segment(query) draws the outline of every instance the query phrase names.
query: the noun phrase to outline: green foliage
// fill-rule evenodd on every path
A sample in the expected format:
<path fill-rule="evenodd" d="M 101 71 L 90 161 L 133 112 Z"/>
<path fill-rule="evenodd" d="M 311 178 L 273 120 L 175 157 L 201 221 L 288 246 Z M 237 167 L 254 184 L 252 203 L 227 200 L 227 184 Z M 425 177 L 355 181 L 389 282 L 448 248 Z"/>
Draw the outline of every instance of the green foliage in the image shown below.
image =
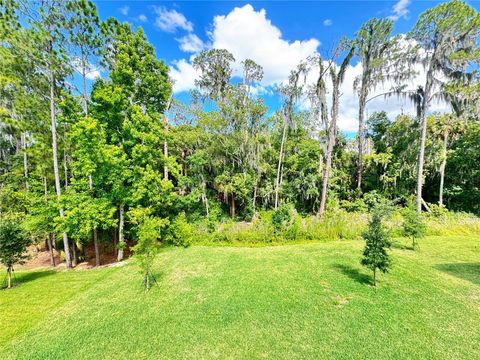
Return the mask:
<path fill-rule="evenodd" d="M 10 220 L 0 220 L 0 262 L 7 268 L 8 280 L 8 287 L 11 288 L 11 275 L 14 265 L 18 263 L 23 263 L 28 257 L 25 253 L 28 245 L 30 244 L 30 240 L 24 233 L 18 223 Z"/>
<path fill-rule="evenodd" d="M 420 239 L 424 237 L 426 233 L 426 226 L 422 219 L 421 215 L 416 212 L 416 209 L 410 206 L 403 210 L 402 214 L 403 218 L 403 232 L 404 236 L 410 237 L 412 240 L 412 246 L 415 250 L 417 243 L 418 239 Z"/>
<path fill-rule="evenodd" d="M 176 246 L 189 247 L 193 240 L 194 234 L 194 230 L 192 225 L 188 221 L 184 212 L 182 212 L 171 222 L 168 228 L 165 238 L 165 242 L 172 245 Z"/>
<path fill-rule="evenodd" d="M 361 264 L 372 270 L 374 275 L 373 280 L 373 284 L 376 288 L 376 273 L 377 269 L 384 273 L 388 271 L 391 266 L 391 259 L 387 249 L 389 249 L 391 245 L 390 235 L 389 235 L 388 231 L 382 222 L 385 212 L 385 208 L 380 206 L 372 210 L 371 217 L 368 225 L 368 229 L 362 234 L 362 236 L 366 243 L 363 253 L 363 257 L 361 261 Z"/>
<path fill-rule="evenodd" d="M 147 292 L 150 288 L 152 279 L 156 281 L 152 271 L 152 267 L 160 246 L 160 242 L 159 242 L 161 230 L 169 224 L 167 220 L 152 216 L 147 214 L 148 212 L 143 209 L 137 209 L 132 217 L 132 221 L 136 226 L 137 243 L 132 249 L 140 267 L 144 278 L 144 288 Z"/>

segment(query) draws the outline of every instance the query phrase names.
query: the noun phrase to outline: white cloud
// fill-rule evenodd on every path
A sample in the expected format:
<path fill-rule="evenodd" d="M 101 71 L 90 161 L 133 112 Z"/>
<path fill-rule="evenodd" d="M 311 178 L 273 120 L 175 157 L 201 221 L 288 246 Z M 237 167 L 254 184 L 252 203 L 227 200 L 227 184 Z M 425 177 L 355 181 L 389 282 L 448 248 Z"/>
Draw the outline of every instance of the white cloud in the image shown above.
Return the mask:
<path fill-rule="evenodd" d="M 154 13 L 156 14 L 155 25 L 157 27 L 161 30 L 167 32 L 173 33 L 178 29 L 182 29 L 188 31 L 193 31 L 193 26 L 192 22 L 188 21 L 183 14 L 178 12 L 174 9 L 168 10 L 164 7 L 153 6 Z"/>
<path fill-rule="evenodd" d="M 198 76 L 198 74 L 191 64 L 191 63 L 184 59 L 182 59 L 174 62 L 170 70 L 170 77 L 174 80 L 173 89 L 174 93 L 180 93 L 178 92 L 188 91 L 194 88 L 195 84 L 193 83 Z"/>
<path fill-rule="evenodd" d="M 313 54 L 321 43 L 316 38 L 303 41 L 298 40 L 290 42 L 282 38 L 281 31 L 267 19 L 265 10 L 256 11 L 248 4 L 240 8 L 235 8 L 227 16 L 216 16 L 214 20 L 213 29 L 210 34 L 213 48 L 221 48 L 226 49 L 232 53 L 236 60 L 235 75 L 240 75 L 240 62 L 247 58 L 252 59 L 264 68 L 264 78 L 261 85 L 272 85 L 282 82 L 287 78 L 290 71 L 297 66 L 300 61 Z"/>
<path fill-rule="evenodd" d="M 302 41 L 298 40 L 290 42 L 282 38 L 281 31 L 267 19 L 265 10 L 255 11 L 250 4 L 239 8 L 235 8 L 228 14 L 224 16 L 215 16 L 213 23 L 213 27 L 209 34 L 211 42 L 208 48 L 217 48 L 229 50 L 237 60 L 234 66 L 234 75 L 241 75 L 241 62 L 249 57 L 264 68 L 264 76 L 261 86 L 266 87 L 281 83 L 287 78 L 291 70 L 295 68 L 299 62 L 316 52 L 320 42 L 314 38 Z M 171 77 L 178 82 L 173 90 L 177 92 L 193 89 L 194 85 L 194 79 L 187 80 L 191 76 L 198 76 L 189 61 L 182 59 L 172 64 Z M 184 38 L 180 39 L 181 48 L 184 43 L 184 51 L 194 50 L 194 41 L 187 42 L 187 38 L 193 39 L 197 35 L 191 34 Z"/>
<path fill-rule="evenodd" d="M 180 45 L 180 49 L 185 52 L 197 53 L 203 50 L 206 46 L 203 42 L 196 34 L 190 33 L 180 38 L 176 39 L 179 43 Z"/>
<path fill-rule="evenodd" d="M 86 73 L 85 77 L 89 80 L 94 80 L 101 77 L 101 73 L 100 68 L 92 64 L 86 64 Z M 82 74 L 82 68 L 80 58 L 76 57 L 72 59 L 72 63 L 73 67 L 77 73 Z"/>
<path fill-rule="evenodd" d="M 341 94 L 338 124 L 340 130 L 348 132 L 356 132 L 358 128 L 358 97 L 357 92 L 352 88 L 356 77 L 362 73 L 362 63 L 357 64 L 349 67 L 346 72 L 344 81 L 340 89 Z M 386 81 L 370 91 L 368 99 L 375 98 L 367 102 L 366 111 L 367 117 L 376 111 L 385 111 L 391 120 L 401 113 L 415 116 L 416 110 L 413 104 L 409 99 L 395 96 L 388 97 L 382 96 L 374 97 L 385 93 L 392 90 L 397 84 L 392 81 Z M 419 86 L 425 84 L 425 71 L 421 65 L 417 65 L 415 68 L 417 75 L 405 84 L 408 85 L 406 90 L 415 90 Z M 442 101 L 438 102 L 434 101 L 431 105 L 429 111 L 432 112 L 446 112 L 450 111 L 449 105 Z M 317 80 L 318 72 L 312 71 L 307 78 L 307 83 L 312 84 Z M 328 101 L 330 101 L 331 89 L 331 82 L 327 81 Z M 308 101 L 304 101 L 307 103 L 300 104 L 300 107 L 305 110 L 309 108 Z"/>
<path fill-rule="evenodd" d="M 129 6 L 124 6 L 118 9 L 122 15 L 127 16 L 129 12 L 130 9 Z"/>
<path fill-rule="evenodd" d="M 408 5 L 409 6 L 411 2 L 411 0 L 399 0 L 392 8 L 392 13 L 388 18 L 394 21 L 398 20 L 400 18 L 406 18 L 409 13 Z"/>
<path fill-rule="evenodd" d="M 333 23 L 334 22 L 330 19 L 326 19 L 323 21 L 323 25 L 329 27 L 327 26 L 331 26 Z"/>
<path fill-rule="evenodd" d="M 148 19 L 147 19 L 146 15 L 142 14 L 140 14 L 137 19 L 139 19 L 137 20 L 143 23 L 147 22 Z"/>

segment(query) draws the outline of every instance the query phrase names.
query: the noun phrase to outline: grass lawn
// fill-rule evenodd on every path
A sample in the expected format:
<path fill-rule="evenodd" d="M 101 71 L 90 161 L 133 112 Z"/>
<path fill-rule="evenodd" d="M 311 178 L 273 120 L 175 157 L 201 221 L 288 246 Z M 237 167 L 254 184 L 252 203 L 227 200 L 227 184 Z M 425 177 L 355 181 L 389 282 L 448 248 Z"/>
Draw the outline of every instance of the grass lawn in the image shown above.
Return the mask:
<path fill-rule="evenodd" d="M 351 241 L 256 248 L 196 247 L 185 249 L 167 249 L 159 255 L 156 265 L 158 284 L 147 294 L 143 294 L 142 279 L 134 262 L 121 267 L 67 272 L 41 271 L 17 273 L 22 284 L 12 290 L 0 291 L 0 359 L 189 359 L 216 358 L 323 359 L 480 359 L 480 236 L 461 236 L 457 237 L 430 237 L 420 241 L 420 250 L 414 251 L 397 247 L 393 250 L 394 266 L 390 274 L 380 276 L 377 291 L 370 286 L 371 274 L 359 264 L 363 241 Z"/>

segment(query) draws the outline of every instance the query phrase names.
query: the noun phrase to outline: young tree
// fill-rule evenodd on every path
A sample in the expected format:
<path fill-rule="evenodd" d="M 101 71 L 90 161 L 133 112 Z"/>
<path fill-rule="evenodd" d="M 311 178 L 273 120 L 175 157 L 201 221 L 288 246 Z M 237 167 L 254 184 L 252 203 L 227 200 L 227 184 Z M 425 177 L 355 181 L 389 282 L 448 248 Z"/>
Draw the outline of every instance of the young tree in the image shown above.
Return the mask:
<path fill-rule="evenodd" d="M 2 220 L 0 223 L 0 261 L 7 269 L 7 287 L 12 288 L 12 278 L 13 266 L 18 263 L 22 263 L 27 257 L 25 254 L 27 247 L 30 243 L 29 239 L 22 231 L 17 221 L 9 220 Z"/>
<path fill-rule="evenodd" d="M 403 220 L 403 232 L 406 237 L 411 237 L 412 241 L 412 246 L 415 251 L 416 245 L 416 241 L 419 239 L 424 237 L 426 232 L 426 224 L 422 221 L 421 214 L 418 214 L 415 210 L 415 208 L 408 207 L 403 210 L 402 214 Z"/>
<path fill-rule="evenodd" d="M 152 267 L 160 245 L 159 239 L 161 229 L 168 225 L 168 220 L 148 215 L 149 210 L 137 208 L 131 214 L 132 223 L 136 224 L 137 243 L 132 249 L 141 269 L 144 280 L 144 288 L 145 292 L 149 291 L 152 279 L 156 282 L 155 278 L 152 272 Z"/>
<path fill-rule="evenodd" d="M 378 205 L 372 212 L 367 231 L 362 235 L 366 243 L 363 254 L 363 258 L 360 263 L 373 271 L 373 284 L 376 288 L 376 275 L 377 269 L 384 273 L 388 271 L 391 265 L 391 261 L 390 256 L 387 250 L 391 245 L 390 238 L 388 231 L 382 223 L 385 209 Z"/>
<path fill-rule="evenodd" d="M 420 137 L 417 172 L 416 203 L 417 212 L 421 213 L 422 203 L 422 190 L 423 186 L 425 149 L 427 130 L 426 116 L 430 105 L 443 83 L 440 78 L 453 79 L 456 72 L 467 67 L 473 59 L 478 58 L 478 37 L 480 33 L 480 15 L 474 8 L 459 0 L 454 0 L 441 4 L 422 13 L 413 29 L 409 34 L 409 38 L 416 42 L 420 47 L 419 51 L 418 62 L 422 64 L 426 72 L 425 84 L 419 93 L 420 98 L 419 105 Z"/>

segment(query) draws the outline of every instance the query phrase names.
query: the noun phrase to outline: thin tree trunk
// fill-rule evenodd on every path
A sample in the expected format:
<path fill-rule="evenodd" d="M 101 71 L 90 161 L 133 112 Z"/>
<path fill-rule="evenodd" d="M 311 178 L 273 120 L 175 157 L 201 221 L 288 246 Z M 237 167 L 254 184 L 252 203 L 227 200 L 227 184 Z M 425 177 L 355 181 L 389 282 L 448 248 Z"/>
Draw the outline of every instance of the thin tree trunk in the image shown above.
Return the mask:
<path fill-rule="evenodd" d="M 430 94 L 432 86 L 432 81 L 433 74 L 430 68 L 426 75 L 426 83 L 425 90 L 423 94 L 420 111 L 420 121 L 421 127 L 420 140 L 420 144 L 418 160 L 417 175 L 417 182 L 416 197 L 417 213 L 420 214 L 422 207 L 422 200 L 423 178 L 423 174 L 425 151 L 426 138 L 427 128 L 427 124 L 426 113 L 428 109 Z"/>
<path fill-rule="evenodd" d="M 232 218 L 234 218 L 236 214 L 236 210 L 234 194 L 232 193 L 231 192 L 230 199 L 230 214 Z"/>
<path fill-rule="evenodd" d="M 53 250 L 52 234 L 49 234 L 47 240 L 50 256 L 50 261 L 52 266 L 54 267 L 56 266 L 55 262 L 55 258 Z"/>
<path fill-rule="evenodd" d="M 167 136 L 169 129 L 169 121 L 168 112 L 171 105 L 172 99 L 172 95 L 171 95 L 168 101 L 166 109 L 164 116 L 165 139 L 164 142 L 164 155 L 165 161 L 167 161 L 168 155 L 168 145 Z M 165 162 L 164 169 L 164 179 L 168 181 L 169 175 L 169 173 L 167 164 Z"/>
<path fill-rule="evenodd" d="M 52 143 L 53 162 L 54 170 L 55 185 L 57 197 L 58 201 L 60 201 L 61 195 L 61 186 L 60 181 L 58 161 L 57 154 L 57 141 L 56 122 L 54 90 L 54 81 L 53 72 L 50 75 L 50 109 L 51 121 Z M 64 231 L 63 236 L 63 241 L 65 254 L 66 266 L 67 268 L 71 268 L 71 259 L 69 247 L 68 235 Z M 59 212 L 60 214 L 60 218 L 63 219 L 64 217 L 64 211 L 63 206 L 60 206 Z"/>
<path fill-rule="evenodd" d="M 374 287 L 378 286 L 377 285 L 376 280 L 376 268 L 374 268 L 373 273 L 373 279 Z"/>
<path fill-rule="evenodd" d="M 274 208 L 277 209 L 279 204 L 279 191 L 281 184 L 281 177 L 282 165 L 284 153 L 284 148 L 287 136 L 287 120 L 285 116 L 284 120 L 285 120 L 282 136 L 278 163 L 276 180 L 275 187 L 275 201 Z"/>
<path fill-rule="evenodd" d="M 88 117 L 88 103 L 86 79 L 86 62 L 85 57 L 83 53 L 83 48 L 82 50 L 82 69 L 83 89 L 83 94 L 82 94 L 84 109 L 85 117 Z"/>
<path fill-rule="evenodd" d="M 78 258 L 76 242 L 74 241 L 72 241 L 72 245 L 73 259 L 73 267 L 76 267 L 78 263 Z"/>
<path fill-rule="evenodd" d="M 448 136 L 448 132 L 446 129 L 444 133 L 443 150 L 443 154 L 442 163 L 440 167 L 440 177 L 439 198 L 439 205 L 443 205 L 443 201 L 444 181 L 445 171 L 447 159 Z"/>
<path fill-rule="evenodd" d="M 9 290 L 12 286 L 11 285 L 11 267 L 8 267 L 7 272 L 7 287 Z"/>
<path fill-rule="evenodd" d="M 27 151 L 26 134 L 24 133 L 23 132 L 21 136 L 22 138 L 23 158 L 24 171 L 25 183 L 25 188 L 27 192 L 29 191 L 28 172 L 28 160 Z"/>
<path fill-rule="evenodd" d="M 95 229 L 93 231 L 93 238 L 95 253 L 95 262 L 96 266 L 100 266 L 100 258 L 98 242 L 98 231 L 99 230 Z"/>
<path fill-rule="evenodd" d="M 124 206 L 125 205 L 121 204 L 119 210 L 119 228 L 118 232 L 119 236 L 118 241 L 118 248 L 117 261 L 119 261 L 123 260 L 124 254 L 124 245 L 125 247 L 123 230 L 124 226 Z"/>
<path fill-rule="evenodd" d="M 93 239 L 95 252 L 96 266 L 98 266 L 100 265 L 100 261 L 98 243 L 98 232 L 96 228 L 94 228 L 93 231 Z M 94 196 L 93 191 L 93 178 L 91 174 L 89 174 L 89 187 L 91 194 L 92 198 Z"/>
<path fill-rule="evenodd" d="M 332 156 L 335 139 L 333 129 L 329 129 L 328 141 L 327 148 L 326 161 L 322 183 L 322 187 L 320 207 L 318 213 L 318 217 L 322 217 L 325 211 L 326 200 L 327 194 L 328 182 L 330 174 L 330 170 L 332 161 Z"/>
<path fill-rule="evenodd" d="M 358 132 L 358 152 L 357 175 L 357 188 L 360 192 L 362 188 L 363 164 L 363 151 L 364 129 L 364 124 L 363 126 L 364 120 L 365 107 L 366 95 L 366 88 L 365 90 L 362 82 L 362 87 L 359 102 L 359 110 L 358 119 L 359 123 Z"/>

